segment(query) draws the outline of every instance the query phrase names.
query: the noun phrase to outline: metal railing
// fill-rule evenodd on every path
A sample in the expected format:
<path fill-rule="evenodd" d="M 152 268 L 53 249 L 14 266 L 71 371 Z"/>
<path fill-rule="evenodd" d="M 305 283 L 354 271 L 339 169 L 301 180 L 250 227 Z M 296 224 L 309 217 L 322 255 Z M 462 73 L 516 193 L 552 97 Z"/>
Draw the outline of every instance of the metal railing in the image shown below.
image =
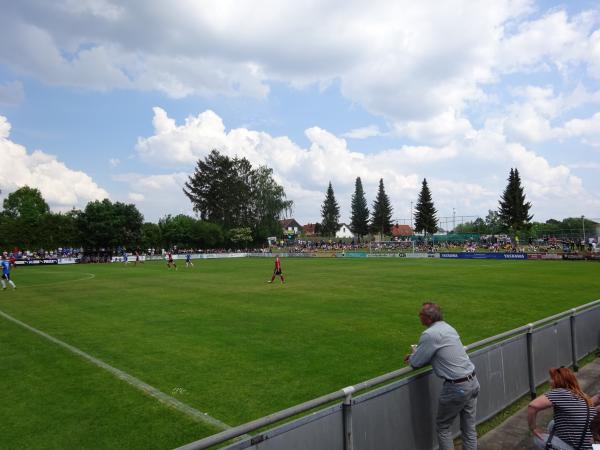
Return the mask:
<path fill-rule="evenodd" d="M 485 404 L 481 414 L 478 407 L 478 423 L 488 419 L 528 392 L 532 398 L 536 396 L 536 387 L 546 379 L 547 366 L 564 364 L 573 366 L 576 371 L 578 358 L 600 346 L 600 327 L 588 328 L 589 323 L 600 323 L 600 299 L 581 306 L 476 342 L 464 347 L 471 352 L 481 384 Z M 390 397 L 392 393 L 408 401 L 407 408 L 401 408 L 399 414 L 407 410 L 410 416 L 411 399 L 420 397 L 415 392 L 428 394 L 427 400 L 435 410 L 436 377 L 432 377 L 431 369 L 404 379 L 398 379 L 414 371 L 409 366 L 345 388 L 182 446 L 177 450 L 196 450 L 208 448 L 325 405 L 342 398 L 342 402 L 300 418 L 269 431 L 233 444 L 229 448 L 260 448 L 261 443 L 293 431 L 298 442 L 298 431 L 308 424 L 321 421 L 328 416 L 336 415 L 332 433 L 343 435 L 338 437 L 320 431 L 321 437 L 314 435 L 312 439 L 333 439 L 337 445 L 329 443 L 320 448 L 336 448 L 347 450 L 373 447 L 373 443 L 366 444 L 367 429 L 371 430 L 381 424 L 365 424 L 353 419 L 353 407 L 363 406 L 376 399 L 384 405 L 375 406 L 375 414 L 372 410 L 367 416 L 380 416 L 383 422 L 390 420 L 389 406 L 403 401 Z M 435 446 L 431 423 L 423 423 L 423 432 L 415 432 L 413 448 L 431 448 Z M 502 364 L 502 375 L 503 391 L 494 396 L 494 380 L 500 376 L 497 368 L 486 366 L 496 364 L 498 353 Z M 414 414 L 427 420 L 432 415 L 424 403 L 415 402 L 414 409 L 425 410 L 422 415 Z M 394 380 L 398 381 L 357 397 L 353 395 Z M 376 448 L 393 448 L 380 441 Z M 384 441 L 395 434 L 386 429 L 388 435 L 380 438 Z M 359 425 L 361 429 L 360 439 L 353 431 Z M 287 446 L 271 445 L 267 448 L 286 448 Z M 486 383 L 491 394 L 485 394 Z M 398 423 L 408 418 L 397 417 Z M 512 364 L 515 368 L 503 367 Z M 341 421 L 336 420 L 341 413 Z M 361 410 L 362 418 L 366 413 Z M 401 439 L 407 439 L 405 433 Z"/>

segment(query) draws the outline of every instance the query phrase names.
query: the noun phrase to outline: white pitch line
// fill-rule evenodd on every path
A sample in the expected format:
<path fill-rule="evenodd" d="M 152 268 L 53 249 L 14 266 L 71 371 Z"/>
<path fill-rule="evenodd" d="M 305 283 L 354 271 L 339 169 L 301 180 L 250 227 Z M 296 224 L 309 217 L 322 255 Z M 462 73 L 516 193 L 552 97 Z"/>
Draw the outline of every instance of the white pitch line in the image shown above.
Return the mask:
<path fill-rule="evenodd" d="M 25 285 L 23 286 L 19 285 L 19 289 L 28 288 L 32 288 L 50 286 L 54 285 L 74 282 L 90 280 L 95 278 L 95 274 L 91 273 L 85 273 L 81 273 L 88 276 L 71 280 L 63 280 L 45 283 L 34 284 L 30 285 Z M 76 273 L 74 272 L 62 272 L 65 273 Z"/>
<path fill-rule="evenodd" d="M 36 334 L 86 359 L 95 365 L 111 373 L 118 378 L 156 399 L 160 402 L 181 412 L 187 415 L 196 421 L 208 424 L 223 430 L 232 428 L 223 422 L 176 399 L 131 375 L 106 363 L 101 360 L 90 355 L 77 348 L 31 326 L 19 320 L 0 310 L 0 315 L 7 319 Z"/>

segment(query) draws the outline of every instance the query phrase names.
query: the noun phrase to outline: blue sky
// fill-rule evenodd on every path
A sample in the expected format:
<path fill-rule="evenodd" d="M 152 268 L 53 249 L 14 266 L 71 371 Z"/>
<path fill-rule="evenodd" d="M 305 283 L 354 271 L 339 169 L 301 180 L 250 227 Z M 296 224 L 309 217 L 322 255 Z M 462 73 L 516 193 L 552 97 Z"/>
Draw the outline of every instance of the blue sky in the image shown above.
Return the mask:
<path fill-rule="evenodd" d="M 0 26 L 0 198 L 23 185 L 37 186 L 55 211 L 84 207 L 88 201 L 105 197 L 136 204 L 148 220 L 154 221 L 167 214 L 192 213 L 191 205 L 180 189 L 198 161 L 213 148 L 271 167 L 295 205 L 293 216 L 302 223 L 318 221 L 325 190 L 331 180 L 346 222 L 355 178 L 360 175 L 370 204 L 374 199 L 379 179 L 383 178 L 398 221 L 406 220 L 424 177 L 428 180 L 440 216 L 483 216 L 496 206 L 511 166 L 519 168 L 536 220 L 574 216 L 600 217 L 600 8 L 596 1 L 559 2 L 527 0 L 416 2 L 373 1 L 366 10 L 363 2 L 320 2 L 222 1 L 209 3 L 144 1 L 60 0 L 53 2 L 27 0 L 4 3 Z"/>

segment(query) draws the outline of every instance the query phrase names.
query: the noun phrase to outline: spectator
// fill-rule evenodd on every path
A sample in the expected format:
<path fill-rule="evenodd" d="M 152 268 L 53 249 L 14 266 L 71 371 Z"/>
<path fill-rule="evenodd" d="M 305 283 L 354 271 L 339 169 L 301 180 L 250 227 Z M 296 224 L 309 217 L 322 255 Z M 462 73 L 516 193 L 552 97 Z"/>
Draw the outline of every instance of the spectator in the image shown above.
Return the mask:
<path fill-rule="evenodd" d="M 592 406 L 595 407 L 597 412 L 600 412 L 600 390 L 591 398 Z"/>
<path fill-rule="evenodd" d="M 414 369 L 430 363 L 436 375 L 445 380 L 439 399 L 436 422 L 439 450 L 453 450 L 454 446 L 452 436 L 451 427 L 456 417 L 460 415 L 460 424 L 463 443 L 463 450 L 473 450 L 477 448 L 477 436 L 475 424 L 476 418 L 476 406 L 480 385 L 475 375 L 474 366 L 467 354 L 456 330 L 444 321 L 440 307 L 436 303 L 425 302 L 420 310 L 419 315 L 422 324 L 428 328 L 421 335 L 418 345 L 413 348 L 413 354 L 406 355 L 405 359 Z"/>
<path fill-rule="evenodd" d="M 592 433 L 592 437 L 594 442 L 594 449 L 596 449 L 596 447 L 600 448 L 600 414 L 597 414 L 595 418 L 592 421 L 590 425 L 590 432 Z"/>
<path fill-rule="evenodd" d="M 573 372 L 568 368 L 551 368 L 549 372 L 550 378 L 551 390 L 533 400 L 528 407 L 528 425 L 533 434 L 533 440 L 536 448 L 541 449 L 551 448 L 556 449 L 567 449 L 592 450 L 592 436 L 590 430 L 590 424 L 596 415 L 596 411 L 592 406 L 591 400 L 583 393 Z M 537 412 L 551 407 L 554 409 L 554 419 L 549 425 L 547 433 L 537 427 L 536 420 Z"/>

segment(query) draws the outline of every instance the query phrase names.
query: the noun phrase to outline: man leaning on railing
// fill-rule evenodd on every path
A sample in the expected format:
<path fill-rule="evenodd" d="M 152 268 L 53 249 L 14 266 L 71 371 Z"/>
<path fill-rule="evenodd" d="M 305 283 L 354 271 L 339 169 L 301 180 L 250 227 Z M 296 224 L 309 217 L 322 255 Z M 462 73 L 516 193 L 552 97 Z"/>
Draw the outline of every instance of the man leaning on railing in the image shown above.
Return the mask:
<path fill-rule="evenodd" d="M 451 427 L 455 418 L 460 414 L 460 425 L 464 450 L 475 450 L 477 446 L 476 419 L 476 404 L 480 386 L 475 374 L 474 367 L 465 350 L 455 329 L 444 321 L 440 307 L 436 304 L 431 302 L 425 302 L 418 314 L 422 324 L 428 328 L 421 335 L 418 345 L 413 346 L 413 353 L 405 355 L 405 361 L 415 368 L 431 364 L 434 372 L 437 376 L 445 380 L 439 398 L 436 425 L 439 446 L 440 450 L 454 450 Z"/>

